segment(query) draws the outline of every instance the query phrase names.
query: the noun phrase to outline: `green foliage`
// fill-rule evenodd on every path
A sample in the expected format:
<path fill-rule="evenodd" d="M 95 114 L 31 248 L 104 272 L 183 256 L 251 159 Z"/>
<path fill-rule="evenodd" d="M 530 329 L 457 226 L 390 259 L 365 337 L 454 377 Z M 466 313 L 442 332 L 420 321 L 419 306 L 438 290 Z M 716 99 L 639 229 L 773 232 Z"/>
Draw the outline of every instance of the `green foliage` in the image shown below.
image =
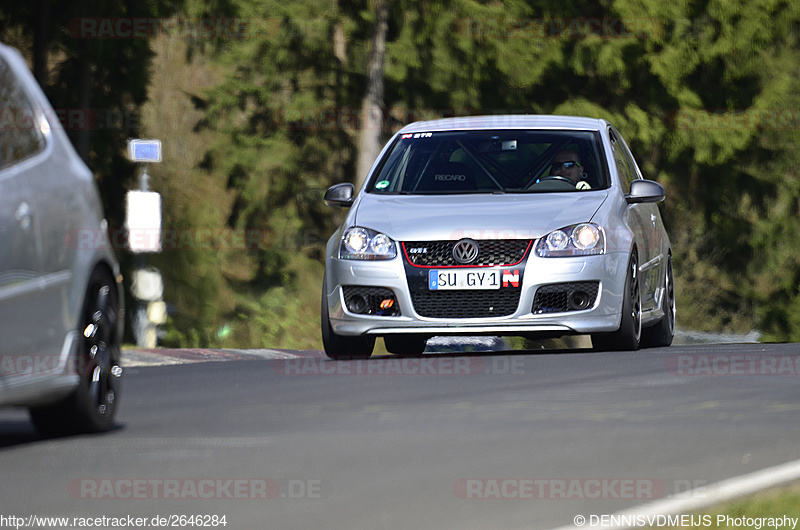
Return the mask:
<path fill-rule="evenodd" d="M 779 0 L 711 0 L 704 2 L 641 0 L 580 0 L 563 5 L 543 0 L 449 0 L 417 2 L 391 1 L 385 70 L 384 139 L 405 122 L 444 116 L 503 113 L 556 113 L 601 117 L 612 121 L 628 139 L 646 177 L 662 181 L 669 195 L 662 209 L 673 243 L 680 326 L 711 330 L 760 329 L 771 340 L 800 340 L 800 265 L 794 243 L 800 222 L 800 153 L 800 59 L 800 4 Z M 74 58 L 89 53 L 97 68 L 92 84 L 96 107 L 138 108 L 150 92 L 143 118 L 147 135 L 165 138 L 165 163 L 153 170 L 153 187 L 164 194 L 165 226 L 259 232 L 259 246 L 244 248 L 183 248 L 152 258 L 167 276 L 168 301 L 178 307 L 168 326 L 167 344 L 205 346 L 319 347 L 317 317 L 323 245 L 342 213 L 321 203 L 322 191 L 332 183 L 357 180 L 354 167 L 374 3 L 363 0 L 190 0 L 157 6 L 136 4 L 140 14 L 160 16 L 177 11 L 183 17 L 235 17 L 250 21 L 250 31 L 243 39 L 167 40 L 92 43 L 90 53 L 61 35 L 53 37 L 52 55 L 61 61 L 49 91 L 73 107 Z M 101 141 L 94 136 L 91 157 L 104 177 L 100 181 L 107 203 L 115 214 L 131 168 L 120 158 L 121 136 Z M 32 7 L 0 8 L 5 34 L 26 41 L 21 31 L 33 18 Z M 120 0 L 107 5 L 107 16 L 132 16 L 134 5 Z M 65 25 L 83 2 L 76 2 L 55 17 Z"/>
<path fill-rule="evenodd" d="M 231 334 L 231 343 L 244 344 L 253 348 L 267 348 L 314 349 L 320 347 L 317 331 L 319 323 L 320 294 L 322 267 L 319 262 L 297 257 L 291 260 L 292 269 L 299 272 L 294 276 L 297 282 L 288 282 L 284 285 L 276 286 L 247 298 L 237 307 Z M 307 287 L 299 290 L 298 285 Z"/>
<path fill-rule="evenodd" d="M 166 266 L 194 283 L 202 270 L 200 286 L 219 291 L 208 299 L 208 311 L 203 313 L 194 297 L 177 301 L 178 315 L 194 315 L 191 322 L 176 316 L 167 337 L 177 345 L 196 340 L 205 345 L 284 347 L 319 347 L 318 326 L 320 265 L 324 252 L 324 241 L 334 226 L 331 213 L 321 200 L 323 190 L 352 172 L 356 129 L 336 125 L 352 118 L 360 98 L 355 77 L 335 55 L 330 38 L 336 24 L 343 23 L 343 15 L 335 9 L 335 3 L 261 1 L 235 4 L 235 16 L 250 21 L 257 32 L 240 41 L 223 43 L 206 57 L 192 56 L 195 67 L 208 64 L 227 73 L 213 85 L 186 87 L 202 105 L 202 113 L 187 111 L 184 115 L 196 117 L 195 134 L 208 139 L 196 153 L 191 174 L 210 185 L 205 201 L 214 205 L 207 221 L 218 229 L 259 233 L 259 245 L 220 253 L 201 251 L 159 256 Z M 193 226 L 199 220 L 191 214 L 181 217 Z M 185 132 L 172 131 L 198 147 Z M 192 261 L 176 269 L 169 265 L 183 260 Z M 355 24 L 345 25 L 346 31 L 359 32 Z M 201 330 L 213 330 L 204 337 Z"/>

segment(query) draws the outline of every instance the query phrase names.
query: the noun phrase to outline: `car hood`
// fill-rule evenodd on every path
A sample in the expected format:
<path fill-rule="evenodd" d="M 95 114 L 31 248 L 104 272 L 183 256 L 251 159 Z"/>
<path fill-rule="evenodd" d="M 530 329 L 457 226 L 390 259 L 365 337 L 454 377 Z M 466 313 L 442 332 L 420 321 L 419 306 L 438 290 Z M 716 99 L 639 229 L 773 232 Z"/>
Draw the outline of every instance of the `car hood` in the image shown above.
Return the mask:
<path fill-rule="evenodd" d="M 465 237 L 476 239 L 533 239 L 541 237 L 554 230 L 574 224 L 590 221 L 608 196 L 608 191 L 600 190 L 593 192 L 563 193 L 429 195 L 404 196 L 400 195 L 382 195 L 371 193 L 362 194 L 356 206 L 354 224 L 382 232 L 398 241 L 450 240 Z"/>

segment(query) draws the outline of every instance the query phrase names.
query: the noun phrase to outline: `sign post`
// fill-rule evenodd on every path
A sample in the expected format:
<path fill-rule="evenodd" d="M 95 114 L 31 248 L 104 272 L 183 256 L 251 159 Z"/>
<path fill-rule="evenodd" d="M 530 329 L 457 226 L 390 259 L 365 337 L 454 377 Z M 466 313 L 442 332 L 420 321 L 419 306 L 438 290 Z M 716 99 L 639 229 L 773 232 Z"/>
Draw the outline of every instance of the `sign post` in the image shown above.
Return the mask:
<path fill-rule="evenodd" d="M 139 262 L 133 274 L 132 294 L 139 302 L 134 318 L 133 332 L 137 347 L 154 348 L 157 344 L 157 325 L 165 322 L 166 318 L 165 305 L 163 301 L 163 282 L 160 272 L 154 268 L 146 268 L 146 253 L 161 252 L 161 195 L 149 190 L 148 164 L 162 162 L 161 140 L 136 139 L 128 141 L 128 158 L 139 165 L 139 190 L 128 191 L 126 198 L 126 226 L 128 237 L 128 247 L 131 252 L 139 255 Z"/>

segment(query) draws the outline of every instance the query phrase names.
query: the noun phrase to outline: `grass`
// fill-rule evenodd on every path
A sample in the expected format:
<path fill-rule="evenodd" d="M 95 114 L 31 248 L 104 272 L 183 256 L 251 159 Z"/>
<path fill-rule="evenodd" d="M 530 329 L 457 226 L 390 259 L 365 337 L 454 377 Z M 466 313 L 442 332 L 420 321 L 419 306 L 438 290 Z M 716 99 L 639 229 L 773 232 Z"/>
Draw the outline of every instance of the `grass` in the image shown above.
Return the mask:
<path fill-rule="evenodd" d="M 738 530 L 776 528 L 775 524 L 769 527 L 769 518 L 778 519 L 778 525 L 782 523 L 783 517 L 800 518 L 800 481 L 791 484 L 763 491 L 756 494 L 713 506 L 706 510 L 695 513 L 685 521 L 689 523 L 683 526 L 661 527 L 657 528 L 734 528 Z M 793 528 L 790 522 L 788 526 L 777 526 L 777 528 Z M 648 528 L 656 528 L 655 525 Z M 800 527 L 799 522 L 796 528 Z"/>

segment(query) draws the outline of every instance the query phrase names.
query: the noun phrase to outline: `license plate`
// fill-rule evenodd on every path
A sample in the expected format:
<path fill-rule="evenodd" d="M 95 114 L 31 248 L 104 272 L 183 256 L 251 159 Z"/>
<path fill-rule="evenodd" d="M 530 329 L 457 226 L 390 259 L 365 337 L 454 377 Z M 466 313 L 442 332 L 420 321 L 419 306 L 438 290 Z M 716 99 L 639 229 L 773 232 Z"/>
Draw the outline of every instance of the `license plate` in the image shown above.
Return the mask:
<path fill-rule="evenodd" d="M 429 270 L 429 290 L 484 290 L 499 289 L 501 284 L 501 271 L 497 270 L 477 269 L 449 269 L 445 270 Z"/>

